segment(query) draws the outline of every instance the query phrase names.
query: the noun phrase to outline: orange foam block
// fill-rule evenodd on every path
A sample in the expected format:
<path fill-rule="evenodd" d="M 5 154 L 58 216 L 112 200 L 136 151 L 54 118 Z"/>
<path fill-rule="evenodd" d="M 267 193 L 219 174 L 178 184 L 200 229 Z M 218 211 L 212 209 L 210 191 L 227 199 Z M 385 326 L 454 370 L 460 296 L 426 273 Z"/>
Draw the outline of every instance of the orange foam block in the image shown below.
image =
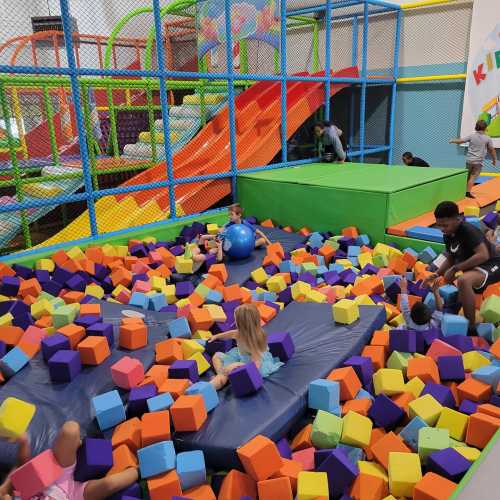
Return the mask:
<path fill-rule="evenodd" d="M 150 500 L 161 500 L 170 499 L 175 496 L 181 496 L 182 494 L 180 479 L 176 471 L 172 470 L 163 474 L 159 475 L 147 480 L 147 483 Z"/>
<path fill-rule="evenodd" d="M 152 383 L 156 385 L 157 389 L 167 380 L 168 376 L 168 366 L 160 365 L 153 365 L 146 373 L 143 382 L 141 382 L 140 386 L 150 384 Z"/>
<path fill-rule="evenodd" d="M 209 330 L 214 323 L 214 321 L 211 316 L 209 310 L 200 308 L 191 308 L 187 318 L 192 330 L 192 331 L 201 330 Z"/>
<path fill-rule="evenodd" d="M 350 227 L 343 228 L 341 232 L 342 232 L 342 236 L 349 238 L 358 238 L 359 234 L 359 233 L 357 228 L 353 226 L 348 226 Z"/>
<path fill-rule="evenodd" d="M 210 486 L 206 484 L 204 484 L 187 490 L 183 492 L 182 497 L 183 498 L 191 500 L 216 500 L 215 494 Z"/>
<path fill-rule="evenodd" d="M 490 353 L 494 355 L 497 359 L 500 359 L 500 339 L 499 337 L 491 347 L 490 349 Z"/>
<path fill-rule="evenodd" d="M 364 295 L 369 295 L 374 294 L 383 293 L 384 289 L 383 282 L 377 275 L 373 275 L 356 283 L 351 291 L 355 296 Z"/>
<path fill-rule="evenodd" d="M 355 500 L 381 500 L 388 495 L 388 483 L 380 477 L 370 475 L 361 473 L 356 478 L 350 490 L 350 496 Z"/>
<path fill-rule="evenodd" d="M 18 295 L 24 298 L 29 295 L 36 297 L 41 293 L 42 289 L 41 285 L 36 278 L 30 278 L 32 279 L 25 280 L 20 283 L 19 291 Z"/>
<path fill-rule="evenodd" d="M 408 363 L 407 372 L 407 378 L 410 379 L 417 377 L 425 383 L 429 383 L 430 382 L 439 384 L 440 380 L 438 368 L 436 362 L 432 358 L 426 357 L 421 358 L 413 358 L 409 359 Z"/>
<path fill-rule="evenodd" d="M 236 450 L 238 456 L 246 472 L 256 481 L 262 481 L 270 477 L 277 472 L 278 472 L 282 465 L 282 460 L 278 449 L 275 443 L 265 436 L 258 435 Z"/>
<path fill-rule="evenodd" d="M 101 305 L 99 304 L 88 303 L 84 304 L 81 304 L 79 314 L 80 312 L 80 316 L 89 315 L 100 315 L 101 313 Z"/>
<path fill-rule="evenodd" d="M 190 380 L 186 379 L 168 379 L 159 387 L 158 391 L 161 395 L 161 393 L 169 392 L 174 400 L 178 399 L 180 397 L 184 394 L 186 390 L 191 384 Z"/>
<path fill-rule="evenodd" d="M 379 345 L 366 345 L 362 351 L 361 356 L 370 358 L 372 361 L 374 371 L 376 371 L 385 367 L 386 347 Z"/>
<path fill-rule="evenodd" d="M 145 413 L 142 417 L 142 430 L 141 434 L 142 442 L 142 448 L 158 442 L 172 439 L 171 438 L 170 425 L 170 412 L 167 410 L 150 413 Z"/>
<path fill-rule="evenodd" d="M 268 256 L 273 254 L 276 255 L 282 259 L 284 259 L 285 255 L 285 252 L 283 247 L 280 242 L 274 242 L 267 246 L 266 251 Z"/>
<path fill-rule="evenodd" d="M 382 428 L 373 428 L 371 434 L 369 446 L 364 448 L 364 450 L 368 460 L 373 460 L 374 456 L 372 452 L 372 448 L 386 433 L 384 429 Z"/>
<path fill-rule="evenodd" d="M 79 304 L 82 300 L 85 295 L 83 292 L 73 291 L 72 291 L 65 293 L 62 297 L 62 298 L 66 304 Z"/>
<path fill-rule="evenodd" d="M 236 300 L 241 300 L 242 297 L 241 290 L 240 286 L 238 284 L 234 284 L 229 286 L 224 287 L 223 292 L 223 297 L 226 302 Z"/>
<path fill-rule="evenodd" d="M 110 278 L 113 284 L 113 286 L 122 285 L 126 287 L 130 286 L 132 279 L 132 272 L 124 267 L 118 267 L 111 272 Z"/>
<path fill-rule="evenodd" d="M 471 377 L 465 380 L 457 386 L 458 395 L 461 403 L 465 398 L 475 402 L 483 402 L 489 400 L 491 393 L 491 385 L 485 383 L 479 380 L 477 380 Z"/>
<path fill-rule="evenodd" d="M 347 367 L 339 368 L 332 370 L 326 379 L 333 381 L 337 381 L 340 385 L 340 398 L 343 402 L 355 398 L 362 386 L 362 385 L 354 369 L 350 366 Z"/>
<path fill-rule="evenodd" d="M 361 398 L 359 399 L 355 399 L 346 401 L 342 407 L 342 415 L 346 415 L 349 411 L 353 411 L 361 415 L 366 416 L 368 415 L 368 412 L 372 404 L 371 400 L 367 398 Z"/>
<path fill-rule="evenodd" d="M 71 349 L 75 349 L 76 347 L 85 336 L 85 329 L 81 326 L 73 324 L 68 324 L 58 329 L 57 332 L 67 337 L 70 343 Z"/>
<path fill-rule="evenodd" d="M 476 411 L 479 413 L 485 414 L 500 419 L 500 407 L 494 405 L 489 403 L 485 404 L 478 405 Z"/>
<path fill-rule="evenodd" d="M 390 452 L 395 452 L 412 453 L 411 449 L 407 447 L 402 438 L 391 431 L 380 438 L 374 445 L 370 447 L 374 457 L 386 470 L 388 470 L 389 456 Z"/>
<path fill-rule="evenodd" d="M 135 468 L 138 464 L 136 456 L 130 449 L 126 444 L 122 444 L 113 449 L 113 467 L 108 471 L 107 476 L 111 476 L 112 475 L 123 471 L 129 468 Z"/>
<path fill-rule="evenodd" d="M 420 296 L 408 295 L 408 301 L 410 309 L 417 303 L 422 301 L 422 299 Z M 401 294 L 399 294 L 397 298 L 397 307 L 400 311 L 401 309 Z"/>
<path fill-rule="evenodd" d="M 290 482 L 293 494 L 296 494 L 298 474 L 303 470 L 302 464 L 298 461 L 282 458 L 282 465 L 280 469 L 275 473 L 271 476 L 272 478 L 281 477 L 287 477 Z"/>
<path fill-rule="evenodd" d="M 170 409 L 174 428 L 178 432 L 193 432 L 199 430 L 205 422 L 207 418 L 207 412 L 204 401 L 203 396 L 199 395 L 183 395 L 178 397 Z"/>
<path fill-rule="evenodd" d="M 146 346 L 148 342 L 148 330 L 146 324 L 142 323 L 123 324 L 120 326 L 119 345 L 121 347 L 130 350 L 134 350 L 142 348 Z"/>
<path fill-rule="evenodd" d="M 208 274 L 211 275 L 215 276 L 221 283 L 225 283 L 227 281 L 228 277 L 228 272 L 225 265 L 223 264 L 214 264 L 208 269 Z"/>
<path fill-rule="evenodd" d="M 182 349 L 179 343 L 172 339 L 166 339 L 166 340 L 159 342 L 155 345 L 155 357 L 156 363 L 168 365 L 173 363 L 177 360 L 182 360 L 183 356 Z"/>
<path fill-rule="evenodd" d="M 218 498 L 218 500 L 230 500 L 239 499 L 242 497 L 249 497 L 253 499 L 257 498 L 257 486 L 255 481 L 250 476 L 235 469 L 232 469 L 226 476 L 223 481 L 221 487 Z"/>
<path fill-rule="evenodd" d="M 142 432 L 142 425 L 140 420 L 136 417 L 135 417 L 120 424 L 114 429 L 111 441 L 114 449 L 122 445 L 126 445 L 130 450 L 136 453 L 138 449 L 142 448 L 142 440 L 141 436 Z"/>
<path fill-rule="evenodd" d="M 14 277 L 16 273 L 15 272 L 11 267 L 3 263 L 0 263 L 0 277 L 2 277 L 2 278 L 7 276 L 12 277 Z"/>
<path fill-rule="evenodd" d="M 12 347 L 18 344 L 22 337 L 24 332 L 22 328 L 15 326 L 4 326 L 0 328 L 0 341 L 3 341 L 7 346 Z"/>
<path fill-rule="evenodd" d="M 106 337 L 102 336 L 88 336 L 79 343 L 77 347 L 80 354 L 82 364 L 87 365 L 98 365 L 100 364 L 111 355 L 109 345 Z"/>
<path fill-rule="evenodd" d="M 290 481 L 288 477 L 279 477 L 281 478 L 276 478 L 264 480 L 257 483 L 258 495 L 259 500 L 274 500 L 278 499 L 283 500 L 293 500 L 293 495 Z"/>
<path fill-rule="evenodd" d="M 456 488 L 457 484 L 433 472 L 427 472 L 422 478 L 421 480 L 416 483 L 413 492 L 413 500 L 448 500 Z"/>
<path fill-rule="evenodd" d="M 475 413 L 470 416 L 469 419 L 465 441 L 468 445 L 474 446 L 483 449 L 500 427 L 500 419 L 483 413 Z"/>
<path fill-rule="evenodd" d="M 271 219 L 267 219 L 263 221 L 261 221 L 260 225 L 264 227 L 270 227 L 270 228 L 274 227 L 273 221 Z"/>
<path fill-rule="evenodd" d="M 264 303 L 257 303 L 256 305 L 259 312 L 259 314 L 262 320 L 267 323 L 277 315 L 277 310 L 272 307 Z"/>
<path fill-rule="evenodd" d="M 312 447 L 311 435 L 313 426 L 312 424 L 308 424 L 300 430 L 296 435 L 292 441 L 291 446 L 292 451 L 296 451 Z"/>
<path fill-rule="evenodd" d="M 409 403 L 415 399 L 415 397 L 413 393 L 409 392 L 403 392 L 403 393 L 396 395 L 391 398 L 394 403 L 395 403 L 406 412 L 407 415 L 409 415 Z"/>

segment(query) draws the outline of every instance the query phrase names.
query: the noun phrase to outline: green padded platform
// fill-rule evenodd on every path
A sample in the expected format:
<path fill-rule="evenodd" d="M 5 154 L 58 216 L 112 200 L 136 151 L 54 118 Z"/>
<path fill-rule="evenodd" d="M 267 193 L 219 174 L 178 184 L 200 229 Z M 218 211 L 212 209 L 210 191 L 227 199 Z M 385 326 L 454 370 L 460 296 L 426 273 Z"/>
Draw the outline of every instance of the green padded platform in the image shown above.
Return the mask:
<path fill-rule="evenodd" d="M 270 218 L 282 224 L 292 225 L 297 228 L 307 226 L 314 230 L 327 230 L 338 231 L 347 226 L 353 225 L 376 241 L 385 241 L 385 232 L 387 227 L 432 210 L 442 199 L 457 200 L 464 198 L 466 182 L 466 171 L 462 169 L 418 168 L 349 163 L 341 164 L 316 164 L 240 175 L 238 179 L 238 197 L 246 212 L 262 219 Z"/>

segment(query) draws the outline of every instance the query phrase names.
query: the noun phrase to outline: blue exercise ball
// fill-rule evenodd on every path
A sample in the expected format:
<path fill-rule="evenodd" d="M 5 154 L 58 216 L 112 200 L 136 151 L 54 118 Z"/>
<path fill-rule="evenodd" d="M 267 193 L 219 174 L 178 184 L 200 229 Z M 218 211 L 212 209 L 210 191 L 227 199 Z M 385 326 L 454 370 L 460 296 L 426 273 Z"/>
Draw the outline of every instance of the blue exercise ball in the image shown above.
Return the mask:
<path fill-rule="evenodd" d="M 223 234 L 224 241 L 223 246 L 224 253 L 233 259 L 244 259 L 250 256 L 255 246 L 255 234 L 246 224 L 233 224 L 226 229 Z"/>

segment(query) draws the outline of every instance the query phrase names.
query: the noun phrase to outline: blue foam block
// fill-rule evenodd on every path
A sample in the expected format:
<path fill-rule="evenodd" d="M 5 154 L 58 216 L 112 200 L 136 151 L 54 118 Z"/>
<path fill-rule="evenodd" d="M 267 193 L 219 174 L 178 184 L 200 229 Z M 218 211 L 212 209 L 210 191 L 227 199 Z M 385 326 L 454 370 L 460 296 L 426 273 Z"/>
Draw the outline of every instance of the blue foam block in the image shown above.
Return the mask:
<path fill-rule="evenodd" d="M 421 240 L 430 241 L 439 243 L 443 243 L 443 235 L 442 231 L 436 228 L 421 226 L 413 226 L 405 231 L 407 237 L 413 238 Z"/>
<path fill-rule="evenodd" d="M 491 323 L 481 323 L 476 325 L 476 329 L 479 336 L 483 337 L 486 340 L 491 343 L 493 339 L 493 333 L 495 329 L 495 326 Z"/>
<path fill-rule="evenodd" d="M 174 401 L 170 393 L 166 392 L 158 395 L 151 398 L 147 399 L 147 404 L 149 412 L 153 412 L 166 410 L 170 408 Z"/>
<path fill-rule="evenodd" d="M 12 349 L 0 359 L 0 369 L 5 376 L 5 377 L 10 378 L 18 372 L 25 366 L 29 363 L 30 358 L 17 346 Z"/>
<path fill-rule="evenodd" d="M 427 423 L 420 417 L 416 416 L 401 430 L 399 434 L 405 442 L 414 452 L 418 452 L 418 438 L 419 430 L 424 427 L 428 427 Z"/>
<path fill-rule="evenodd" d="M 324 379 L 318 379 L 313 381 L 309 384 L 308 399 L 308 405 L 310 409 L 323 410 L 332 413 L 336 413 L 336 411 L 339 407 L 340 403 L 340 387 L 338 382 Z"/>
<path fill-rule="evenodd" d="M 418 259 L 427 264 L 431 263 L 433 261 L 437 258 L 437 254 L 436 253 L 432 247 L 426 247 L 425 249 L 421 251 L 418 255 Z"/>
<path fill-rule="evenodd" d="M 160 311 L 163 307 L 167 305 L 167 301 L 165 295 L 161 293 L 156 293 L 156 294 L 149 296 L 149 300 L 148 307 L 149 310 L 158 311 Z"/>
<path fill-rule="evenodd" d="M 468 327 L 469 323 L 465 317 L 458 315 L 448 314 L 444 314 L 441 326 L 442 333 L 444 337 L 455 335 L 467 336 Z"/>
<path fill-rule="evenodd" d="M 495 390 L 497 386 L 500 381 L 500 366 L 490 365 L 480 367 L 472 372 L 472 377 L 485 383 L 491 385 L 494 390 Z"/>
<path fill-rule="evenodd" d="M 213 385 L 208 382 L 203 381 L 199 381 L 188 388 L 185 393 L 187 395 L 193 395 L 200 394 L 204 398 L 205 406 L 208 413 L 215 408 L 216 408 L 219 403 L 219 398 L 218 394 Z"/>
<path fill-rule="evenodd" d="M 101 430 L 105 430 L 115 426 L 126 419 L 125 409 L 123 403 L 117 390 L 113 390 L 103 394 L 96 396 L 92 399 L 92 403 L 97 421 Z"/>
<path fill-rule="evenodd" d="M 453 285 L 445 285 L 439 288 L 439 293 L 443 300 L 445 304 L 455 304 L 458 300 L 458 288 Z"/>
<path fill-rule="evenodd" d="M 171 441 L 163 441 L 138 450 L 137 454 L 142 478 L 148 478 L 176 468 L 176 454 L 173 442 Z"/>
<path fill-rule="evenodd" d="M 172 338 L 180 338 L 178 337 L 187 338 L 191 338 L 191 332 L 188 321 L 185 317 L 180 317 L 168 323 L 168 329 L 170 334 Z"/>
<path fill-rule="evenodd" d="M 143 293 L 141 292 L 133 292 L 131 295 L 128 306 L 129 305 L 139 307 L 145 309 L 149 308 L 148 307 L 149 301 L 149 297 Z"/>
<path fill-rule="evenodd" d="M 206 470 L 203 452 L 199 450 L 184 452 L 177 454 L 177 465 L 176 469 L 181 483 L 181 487 L 183 491 L 199 485 L 205 483 L 206 479 Z"/>

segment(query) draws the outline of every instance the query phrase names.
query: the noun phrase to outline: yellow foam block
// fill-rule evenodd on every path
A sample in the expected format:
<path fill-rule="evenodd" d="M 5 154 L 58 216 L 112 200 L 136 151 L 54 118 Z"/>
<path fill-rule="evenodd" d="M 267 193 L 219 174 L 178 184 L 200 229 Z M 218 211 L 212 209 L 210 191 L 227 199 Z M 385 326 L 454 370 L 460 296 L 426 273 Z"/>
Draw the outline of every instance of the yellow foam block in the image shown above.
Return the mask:
<path fill-rule="evenodd" d="M 389 489 L 391 494 L 397 497 L 402 496 L 411 498 L 413 494 L 413 490 L 416 483 L 421 480 L 422 476 L 421 465 L 419 455 L 415 453 L 390 452 L 388 464 L 389 480 Z"/>
<path fill-rule="evenodd" d="M 157 238 L 153 236 L 148 236 L 143 239 L 143 243 L 146 244 L 150 244 L 148 243 L 155 244 L 158 242 Z"/>
<path fill-rule="evenodd" d="M 397 369 L 384 368 L 378 370 L 373 376 L 373 383 L 376 396 L 382 393 L 388 396 L 390 396 L 402 393 L 405 389 L 405 384 L 402 371 Z"/>
<path fill-rule="evenodd" d="M 0 295 L 0 302 L 1 302 L 12 300 L 10 298 L 4 295 Z"/>
<path fill-rule="evenodd" d="M 49 272 L 53 272 L 55 268 L 55 264 L 53 260 L 51 259 L 39 259 L 38 261 L 37 259 L 35 266 L 36 270 L 44 270 Z"/>
<path fill-rule="evenodd" d="M 307 295 L 311 290 L 311 286 L 307 283 L 300 281 L 295 282 L 291 287 L 291 291 L 292 297 L 294 300 L 298 300 L 298 299 L 302 300 L 306 299 Z"/>
<path fill-rule="evenodd" d="M 205 350 L 203 346 L 194 340 L 188 340 L 183 340 L 181 346 L 183 354 L 184 359 L 188 359 L 196 353 L 201 353 Z"/>
<path fill-rule="evenodd" d="M 77 260 L 82 260 L 86 258 L 85 254 L 84 253 L 79 246 L 75 246 L 66 252 L 68 256 L 72 259 Z"/>
<path fill-rule="evenodd" d="M 469 420 L 469 416 L 460 412 L 454 410 L 446 407 L 443 407 L 441 414 L 437 422 L 436 427 L 439 428 L 448 429 L 451 438 L 460 441 L 464 440 Z"/>
<path fill-rule="evenodd" d="M 185 299 L 178 300 L 176 304 L 178 308 L 179 309 L 180 309 L 188 305 L 191 305 L 191 303 L 189 299 L 187 298 L 183 298 Z"/>
<path fill-rule="evenodd" d="M 465 206 L 463 212 L 464 216 L 480 217 L 480 208 L 477 206 Z"/>
<path fill-rule="evenodd" d="M 327 301 L 327 297 L 323 294 L 320 292 L 316 290 L 311 290 L 307 293 L 306 298 L 307 302 L 320 303 L 324 303 Z"/>
<path fill-rule="evenodd" d="M 472 371 L 476 370 L 481 367 L 490 364 L 490 360 L 481 354 L 477 351 L 469 351 L 462 355 L 464 367 L 465 371 Z"/>
<path fill-rule="evenodd" d="M 177 298 L 175 294 L 176 290 L 176 289 L 175 285 L 168 285 L 164 287 L 163 287 L 161 291 L 166 298 L 168 304 L 172 304 L 176 302 Z"/>
<path fill-rule="evenodd" d="M 101 247 L 101 248 L 104 255 L 110 257 L 114 257 L 118 255 L 114 246 L 109 244 L 106 244 Z"/>
<path fill-rule="evenodd" d="M 122 291 L 128 290 L 126 287 L 120 284 L 113 289 L 113 290 L 111 294 L 113 297 L 117 297 Z"/>
<path fill-rule="evenodd" d="M 319 497 L 329 498 L 328 476 L 327 476 L 326 472 L 314 472 L 302 471 L 298 473 L 297 482 L 297 493 L 296 500 L 313 500 Z"/>
<path fill-rule="evenodd" d="M 361 253 L 358 257 L 358 262 L 360 267 L 362 268 L 368 264 L 373 264 L 373 259 L 371 253 L 367 252 L 363 253 Z"/>
<path fill-rule="evenodd" d="M 389 495 L 385 497 L 381 500 L 398 500 L 397 498 L 392 495 Z"/>
<path fill-rule="evenodd" d="M 283 310 L 285 306 L 286 305 L 282 302 L 274 302 L 274 304 L 278 305 L 281 311 L 282 310 Z"/>
<path fill-rule="evenodd" d="M 120 302 L 112 298 L 108 298 L 107 301 L 108 302 L 117 303 L 115 304 L 120 304 Z"/>
<path fill-rule="evenodd" d="M 185 258 L 182 254 L 181 256 L 177 256 L 175 260 L 175 267 L 177 272 L 183 274 L 192 274 L 193 272 L 193 260 L 188 258 Z"/>
<path fill-rule="evenodd" d="M 35 319 L 39 319 L 43 316 L 52 315 L 54 311 L 53 305 L 46 299 L 42 299 L 31 305 L 31 314 Z"/>
<path fill-rule="evenodd" d="M 370 419 L 353 411 L 349 411 L 343 418 L 342 434 L 340 441 L 345 444 L 357 447 L 364 447 L 369 446 L 373 424 Z"/>
<path fill-rule="evenodd" d="M 197 352 L 188 358 L 189 360 L 193 360 L 196 362 L 198 370 L 199 375 L 201 375 L 211 368 L 210 364 L 205 358 L 201 352 Z"/>
<path fill-rule="evenodd" d="M 335 297 L 338 299 L 342 299 L 346 297 L 346 290 L 344 286 L 338 285 L 336 285 L 332 287 L 335 293 Z"/>
<path fill-rule="evenodd" d="M 120 246 L 115 246 L 115 250 L 116 254 L 117 257 L 121 257 L 123 258 L 127 256 L 129 251 L 127 246 L 125 245 L 118 245 Z"/>
<path fill-rule="evenodd" d="M 359 470 L 361 474 L 365 474 L 377 477 L 382 479 L 387 483 L 389 479 L 384 467 L 375 462 L 365 461 L 358 461 L 357 463 Z"/>
<path fill-rule="evenodd" d="M 193 334 L 193 339 L 197 339 L 206 340 L 210 339 L 212 337 L 212 333 L 210 331 L 200 330 L 196 330 Z"/>
<path fill-rule="evenodd" d="M 291 254 L 292 256 L 296 256 L 307 252 L 305 248 L 300 248 L 292 251 Z"/>
<path fill-rule="evenodd" d="M 160 292 L 162 291 L 162 290 L 166 285 L 166 279 L 160 276 L 152 276 L 150 280 L 151 285 L 153 290 Z"/>
<path fill-rule="evenodd" d="M 403 314 L 399 314 L 389 321 L 389 325 L 396 327 L 402 326 L 405 322 Z"/>
<path fill-rule="evenodd" d="M 374 301 L 372 300 L 370 296 L 365 294 L 366 295 L 360 295 L 355 298 L 354 301 L 358 306 L 361 305 L 375 306 L 376 305 Z"/>
<path fill-rule="evenodd" d="M 440 417 L 443 407 L 431 394 L 425 394 L 425 395 L 417 398 L 409 403 L 409 408 L 410 418 L 417 416 L 421 417 L 429 426 L 434 426 Z"/>
<path fill-rule="evenodd" d="M 96 284 L 91 284 L 86 286 L 85 291 L 85 295 L 89 295 L 97 298 L 98 299 L 102 299 L 104 295 L 104 291 L 102 287 Z"/>
<path fill-rule="evenodd" d="M 381 243 L 377 243 L 374 248 L 373 251 L 373 256 L 379 255 L 383 255 L 387 257 L 389 257 L 391 253 L 391 247 L 388 245 Z"/>
<path fill-rule="evenodd" d="M 260 267 L 251 272 L 251 277 L 257 284 L 261 285 L 265 285 L 269 277 L 266 272 L 262 267 Z"/>
<path fill-rule="evenodd" d="M 212 319 L 216 322 L 223 322 L 227 321 L 227 316 L 222 307 L 214 304 L 207 304 L 203 306 L 203 308 L 208 310 Z"/>
<path fill-rule="evenodd" d="M 0 406 L 0 436 L 7 438 L 17 438 L 25 433 L 36 411 L 36 406 L 32 404 L 13 397 L 9 397 L 4 400 Z"/>
<path fill-rule="evenodd" d="M 341 265 L 345 268 L 350 268 L 354 267 L 352 262 L 348 259 L 339 259 L 335 261 L 335 263 Z"/>
<path fill-rule="evenodd" d="M 453 448 L 468 460 L 471 462 L 473 462 L 478 459 L 482 452 L 478 449 L 473 447 L 463 446 L 458 446 Z"/>
<path fill-rule="evenodd" d="M 0 327 L 11 326 L 12 324 L 13 319 L 13 315 L 9 312 L 1 316 L 0 317 Z"/>
<path fill-rule="evenodd" d="M 405 384 L 404 392 L 408 392 L 412 393 L 417 399 L 419 397 L 425 386 L 425 385 L 422 380 L 418 377 L 414 377 Z"/>
<path fill-rule="evenodd" d="M 333 304 L 332 308 L 333 316 L 335 322 L 343 324 L 350 324 L 359 319 L 359 307 L 353 300 L 343 299 Z"/>
<path fill-rule="evenodd" d="M 266 293 L 267 291 L 266 289 L 261 287 L 257 287 L 255 290 L 255 291 L 257 294 Z"/>
<path fill-rule="evenodd" d="M 277 276 L 273 276 L 267 280 L 267 284 L 266 285 L 269 291 L 278 293 L 286 289 L 287 285 L 283 276 L 275 275 Z"/>
<path fill-rule="evenodd" d="M 207 224 L 207 230 L 208 234 L 215 235 L 218 233 L 219 229 L 218 225 L 213 223 L 209 224 Z"/>

